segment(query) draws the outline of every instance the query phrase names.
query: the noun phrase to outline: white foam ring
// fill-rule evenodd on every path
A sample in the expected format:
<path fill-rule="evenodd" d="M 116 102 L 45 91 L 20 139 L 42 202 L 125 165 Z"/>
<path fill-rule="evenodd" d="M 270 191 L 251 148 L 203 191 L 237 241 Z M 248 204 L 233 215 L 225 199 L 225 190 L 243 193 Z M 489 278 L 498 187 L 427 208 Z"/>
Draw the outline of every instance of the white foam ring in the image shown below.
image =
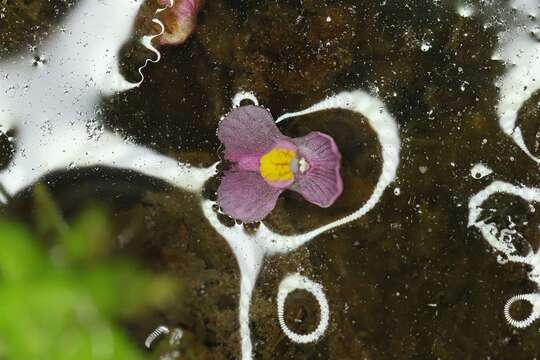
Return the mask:
<path fill-rule="evenodd" d="M 324 293 L 323 287 L 319 284 L 297 273 L 286 276 L 280 283 L 277 298 L 277 304 L 278 320 L 282 330 L 291 341 L 298 343 L 310 343 L 319 340 L 324 334 L 329 324 L 330 312 L 328 302 Z M 314 296 L 318 303 L 320 308 L 320 320 L 316 329 L 308 334 L 298 334 L 292 331 L 287 325 L 284 316 L 285 301 L 289 293 L 297 289 L 300 290 L 305 290 L 309 292 Z"/>
<path fill-rule="evenodd" d="M 482 206 L 485 201 L 495 194 L 504 193 L 517 196 L 530 203 L 540 202 L 540 189 L 514 185 L 506 182 L 498 181 L 494 181 L 488 186 L 470 198 L 469 204 L 469 216 L 468 227 L 473 226 L 477 228 L 491 247 L 502 254 L 501 263 L 512 262 L 526 264 L 530 265 L 531 269 L 528 274 L 529 279 L 535 283 L 537 287 L 537 292 L 531 294 L 517 295 L 509 299 L 504 308 L 505 317 L 510 325 L 520 328 L 527 327 L 540 317 L 540 250 L 534 251 L 529 243 L 528 253 L 524 256 L 518 255 L 517 250 L 511 241 L 513 233 L 514 235 L 516 230 L 508 229 L 504 229 L 499 231 L 496 225 L 485 220 L 481 219 L 482 210 Z M 532 306 L 531 314 L 525 320 L 515 320 L 510 313 L 510 306 L 517 301 L 528 301 Z"/>
<path fill-rule="evenodd" d="M 509 299 L 506 303 L 504 307 L 504 312 L 505 318 L 509 324 L 517 328 L 525 328 L 530 326 L 536 319 L 540 318 L 540 294 L 536 293 L 529 294 L 524 294 L 516 295 Z M 510 308 L 516 301 L 525 301 L 530 303 L 532 307 L 531 312 L 528 317 L 522 320 L 517 320 L 512 317 L 510 313 Z"/>
<path fill-rule="evenodd" d="M 538 0 L 515 0 L 510 3 L 511 8 L 516 10 L 517 21 L 499 36 L 499 45 L 492 57 L 504 61 L 508 68 L 504 75 L 497 80 L 496 85 L 500 90 L 497 111 L 500 126 L 504 133 L 512 137 L 518 146 L 534 161 L 540 162 L 540 158 L 533 155 L 527 147 L 524 141 L 521 129 L 516 124 L 519 110 L 523 105 L 534 93 L 540 89 L 540 42 L 531 35 L 539 25 L 538 15 L 540 7 Z M 494 4 L 495 7 L 501 4 Z"/>

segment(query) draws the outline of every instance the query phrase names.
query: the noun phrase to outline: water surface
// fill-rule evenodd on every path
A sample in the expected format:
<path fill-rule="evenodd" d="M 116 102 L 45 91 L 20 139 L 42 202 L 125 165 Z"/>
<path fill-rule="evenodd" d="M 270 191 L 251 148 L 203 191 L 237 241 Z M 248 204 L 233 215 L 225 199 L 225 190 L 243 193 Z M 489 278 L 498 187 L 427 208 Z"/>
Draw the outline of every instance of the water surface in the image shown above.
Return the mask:
<path fill-rule="evenodd" d="M 540 356 L 538 322 L 522 330 L 508 324 L 502 311 L 508 299 L 517 294 L 538 292 L 537 284 L 528 278 L 531 265 L 499 262 L 495 248 L 470 221 L 470 199 L 496 181 L 530 189 L 539 188 L 540 60 L 539 24 L 540 4 L 536 0 L 502 1 L 266 1 L 208 0 L 201 10 L 196 31 L 182 46 L 160 47 L 161 61 L 144 67 L 142 84 L 138 70 L 154 53 L 140 44 L 139 38 L 155 30 L 150 22 L 157 5 L 123 0 L 103 14 L 122 14 L 117 20 L 95 14 L 108 1 L 8 1 L 0 4 L 0 151 L 3 169 L 0 173 L 5 211 L 30 221 L 30 191 L 37 181 L 45 182 L 68 217 L 96 200 L 112 209 L 120 249 L 144 261 L 150 268 L 174 274 L 186 284 L 186 297 L 167 312 L 153 315 L 127 327 L 142 348 L 146 336 L 159 325 L 182 328 L 200 359 L 507 359 L 531 359 Z M 305 109 L 341 92 L 357 90 L 382 103 L 398 129 L 400 151 L 397 172 L 369 212 L 356 220 L 319 235 L 295 249 L 277 254 L 265 253 L 249 231 L 237 227 L 229 238 L 213 224 L 201 204 L 212 204 L 220 177 L 207 169 L 222 157 L 216 130 L 219 119 L 231 109 L 234 95 L 247 90 L 276 117 Z M 385 147 L 367 116 L 343 109 L 329 109 L 281 121 L 278 127 L 289 136 L 301 136 L 315 129 L 333 135 L 343 156 L 344 193 L 333 206 L 325 210 L 307 203 L 298 194 L 286 193 L 263 224 L 274 233 L 293 235 L 304 233 L 352 213 L 369 200 L 383 172 Z M 330 322 L 324 334 L 315 343 L 299 344 L 288 338 L 279 326 L 276 300 L 279 284 L 290 273 L 298 273 L 323 286 L 330 311 Z M 496 192 L 481 204 L 481 218 L 499 230 L 515 230 L 508 239 L 522 256 L 539 248 L 537 199 Z M 304 334 L 315 330 L 320 319 L 319 305 L 307 291 L 294 291 L 285 300 L 285 319 L 289 329 Z M 509 309 L 516 320 L 526 318 L 531 310 L 526 302 L 518 302 Z M 215 212 L 212 218 L 230 227 L 235 221 Z M 240 297 L 253 286 L 248 308 Z M 76 23 L 71 16 L 84 6 L 89 13 L 81 12 Z"/>

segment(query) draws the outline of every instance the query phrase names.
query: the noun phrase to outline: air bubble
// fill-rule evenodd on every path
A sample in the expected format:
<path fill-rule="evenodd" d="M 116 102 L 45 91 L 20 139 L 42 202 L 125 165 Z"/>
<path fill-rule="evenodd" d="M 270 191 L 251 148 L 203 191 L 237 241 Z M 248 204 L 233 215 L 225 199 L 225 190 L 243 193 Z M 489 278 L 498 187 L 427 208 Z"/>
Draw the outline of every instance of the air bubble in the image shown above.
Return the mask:
<path fill-rule="evenodd" d="M 420 48 L 422 52 L 427 52 L 432 48 L 432 44 L 429 42 L 424 42 L 422 43 Z"/>
<path fill-rule="evenodd" d="M 480 163 L 473 166 L 473 167 L 470 172 L 471 176 L 476 179 L 480 179 L 493 173 L 493 170 L 492 170 L 488 167 Z"/>

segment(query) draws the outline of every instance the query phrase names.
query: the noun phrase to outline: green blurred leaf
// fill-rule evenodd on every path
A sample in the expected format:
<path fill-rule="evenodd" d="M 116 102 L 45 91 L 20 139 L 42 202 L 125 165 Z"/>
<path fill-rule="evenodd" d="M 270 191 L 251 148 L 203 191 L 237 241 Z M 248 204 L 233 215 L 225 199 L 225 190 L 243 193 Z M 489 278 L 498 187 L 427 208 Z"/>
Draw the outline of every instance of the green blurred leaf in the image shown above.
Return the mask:
<path fill-rule="evenodd" d="M 39 183 L 33 188 L 34 210 L 34 220 L 37 233 L 41 236 L 46 236 L 49 234 L 56 236 L 63 234 L 67 231 L 68 227 L 59 209 L 53 199 L 49 191 L 44 184 Z"/>
<path fill-rule="evenodd" d="M 154 276 L 139 267 L 131 261 L 107 256 L 111 238 L 107 217 L 99 210 L 91 209 L 84 212 L 70 225 L 64 223 L 60 213 L 44 188 L 36 191 L 39 211 L 38 231 L 42 234 L 56 234 L 54 251 L 47 252 L 23 226 L 0 218 L 0 308 L 2 312 L 0 319 L 0 359 L 45 359 L 66 360 L 71 359 L 138 360 L 144 357 L 115 322 L 121 317 L 126 319 L 152 307 L 160 305 L 177 295 L 176 286 L 167 278 Z"/>
<path fill-rule="evenodd" d="M 63 232 L 60 241 L 64 249 L 69 260 L 90 260 L 105 254 L 110 246 L 112 240 L 109 231 L 109 223 L 103 212 L 94 208 L 85 211 L 74 221 L 71 227 L 67 231 Z"/>
<path fill-rule="evenodd" d="M 8 281 L 21 281 L 27 279 L 34 274 L 42 272 L 46 268 L 45 260 L 38 246 L 31 238 L 30 234 L 22 226 L 2 220 L 0 220 L 0 250 L 0 274 L 3 280 Z"/>

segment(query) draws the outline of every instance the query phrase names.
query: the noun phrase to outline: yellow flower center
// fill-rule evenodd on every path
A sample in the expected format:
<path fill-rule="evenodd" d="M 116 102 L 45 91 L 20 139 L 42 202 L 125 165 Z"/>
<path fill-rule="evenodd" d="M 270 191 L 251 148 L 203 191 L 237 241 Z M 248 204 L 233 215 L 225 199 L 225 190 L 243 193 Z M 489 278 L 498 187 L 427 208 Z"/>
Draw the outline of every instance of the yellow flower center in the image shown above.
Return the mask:
<path fill-rule="evenodd" d="M 273 182 L 280 181 L 287 181 L 293 179 L 294 177 L 290 164 L 296 155 L 294 151 L 281 148 L 274 148 L 260 158 L 260 173 L 265 180 Z"/>

